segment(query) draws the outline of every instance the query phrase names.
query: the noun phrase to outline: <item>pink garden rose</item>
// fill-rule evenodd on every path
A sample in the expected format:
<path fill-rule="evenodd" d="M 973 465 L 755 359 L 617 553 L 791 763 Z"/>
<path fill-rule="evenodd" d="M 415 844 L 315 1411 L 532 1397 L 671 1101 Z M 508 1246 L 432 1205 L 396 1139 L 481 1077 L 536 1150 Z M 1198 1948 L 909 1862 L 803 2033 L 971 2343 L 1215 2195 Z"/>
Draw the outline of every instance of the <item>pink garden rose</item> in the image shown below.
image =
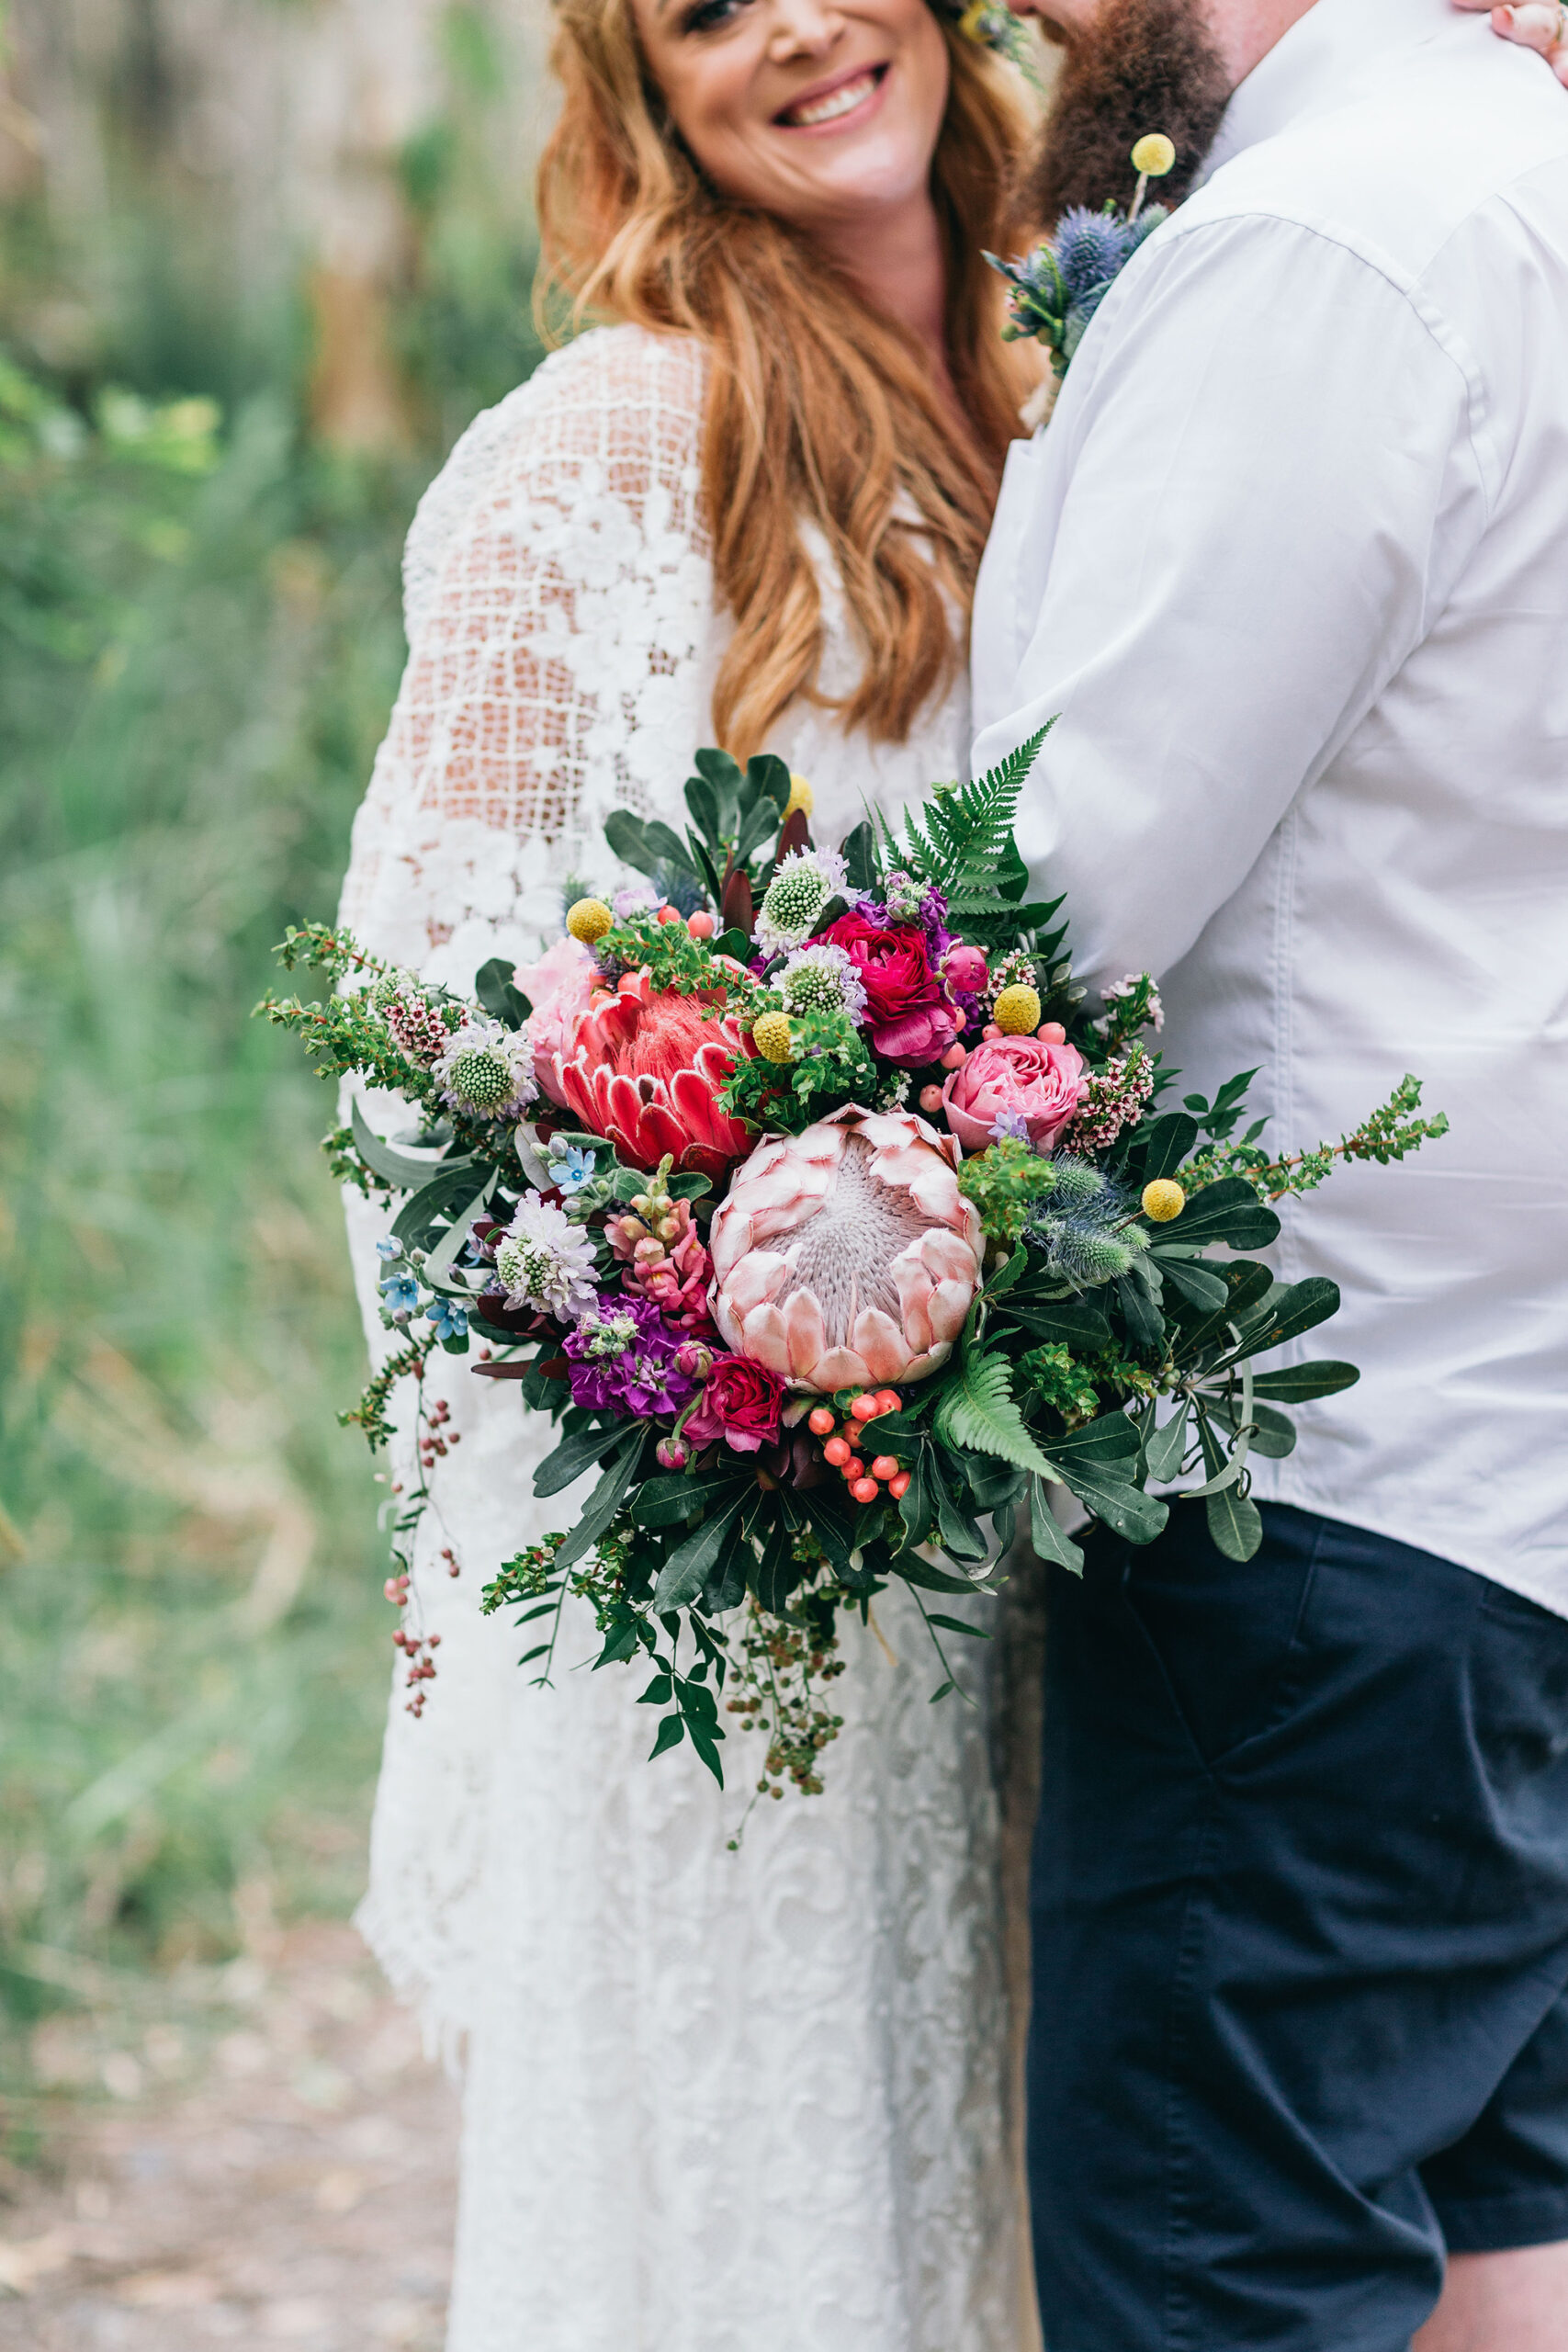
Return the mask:
<path fill-rule="evenodd" d="M 751 1453 L 778 1440 L 784 1384 L 762 1365 L 734 1356 L 720 1356 L 713 1364 L 696 1408 L 685 1424 L 684 1436 L 692 1443 L 699 1446 L 722 1441 L 736 1451 Z"/>
<path fill-rule="evenodd" d="M 568 1055 L 577 1017 L 587 1007 L 595 988 L 604 985 L 590 950 L 574 939 L 566 936 L 555 944 L 536 964 L 515 967 L 514 981 L 534 1008 L 525 1025 L 539 1076 L 544 1079 L 557 1055 Z"/>
<path fill-rule="evenodd" d="M 982 1151 L 992 1142 L 995 1125 L 1004 1114 L 1022 1115 L 1032 1146 L 1038 1151 L 1049 1150 L 1075 1115 L 1089 1085 L 1082 1057 L 1073 1046 L 1019 1035 L 983 1043 L 947 1080 L 942 1091 L 949 1125 L 967 1152 Z"/>

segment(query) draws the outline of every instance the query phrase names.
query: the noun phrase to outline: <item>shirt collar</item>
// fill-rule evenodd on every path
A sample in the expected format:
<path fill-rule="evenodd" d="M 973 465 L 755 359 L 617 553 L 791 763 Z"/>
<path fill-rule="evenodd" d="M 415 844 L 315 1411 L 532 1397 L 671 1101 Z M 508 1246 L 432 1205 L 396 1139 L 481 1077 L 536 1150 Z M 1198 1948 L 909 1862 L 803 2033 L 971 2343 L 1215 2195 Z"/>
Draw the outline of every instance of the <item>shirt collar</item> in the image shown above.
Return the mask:
<path fill-rule="evenodd" d="M 1456 21 L 1448 0 L 1320 0 L 1285 33 L 1234 93 L 1198 184 L 1201 184 L 1233 157 L 1303 119 L 1342 102 L 1367 68 L 1395 49 L 1418 47 L 1444 34 Z"/>

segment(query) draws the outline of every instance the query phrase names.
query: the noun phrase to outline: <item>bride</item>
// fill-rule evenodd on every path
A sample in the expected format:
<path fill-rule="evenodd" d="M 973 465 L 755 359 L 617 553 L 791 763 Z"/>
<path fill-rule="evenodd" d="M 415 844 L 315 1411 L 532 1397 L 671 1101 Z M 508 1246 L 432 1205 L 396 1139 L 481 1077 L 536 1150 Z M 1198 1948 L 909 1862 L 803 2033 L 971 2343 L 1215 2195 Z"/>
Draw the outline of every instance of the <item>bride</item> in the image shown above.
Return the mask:
<path fill-rule="evenodd" d="M 964 649 L 970 593 L 1024 383 L 998 337 L 998 284 L 979 254 L 1017 243 L 1008 198 L 1030 126 L 1009 72 L 919 0 L 558 0 L 557 55 L 566 103 L 540 175 L 547 289 L 612 322 L 580 335 L 468 433 L 421 506 L 407 549 L 408 672 L 355 833 L 342 915 L 378 952 L 460 989 L 497 953 L 527 966 L 560 931 L 564 899 L 616 885 L 601 829 L 613 808 L 670 815 L 698 744 L 778 751 L 815 787 L 817 837 L 834 843 L 873 797 L 889 810 L 967 762 Z M 553 1439 L 454 1359 L 445 1443 L 414 1571 L 422 1629 L 442 1640 L 422 1720 L 393 1698 L 362 1925 L 390 1975 L 466 2069 L 461 2205 L 448 2352 L 1010 2352 L 1036 2342 L 1010 2109 L 998 1689 L 972 1674 L 974 1706 L 927 1703 L 933 1679 L 902 1587 L 878 1602 L 879 1630 L 845 1625 L 842 1737 L 829 1752 L 826 1794 L 763 1806 L 733 1852 L 745 1788 L 719 1794 L 687 1747 L 649 1765 L 647 1730 L 616 1671 L 590 1675 L 587 1623 L 549 1690 L 530 1688 L 511 1627 L 479 1616 L 478 1589 L 502 1559 L 570 1518 L 574 1496 L 536 1503 L 532 1475 Z M 377 1215 L 358 1204 L 350 1223 L 373 1348 L 385 1352 L 374 1287 Z"/>
<path fill-rule="evenodd" d="M 998 281 L 980 255 L 1016 241 L 1006 193 L 1030 125 L 1015 74 L 914 0 L 562 0 L 556 51 L 566 100 L 539 181 L 547 288 L 612 323 L 580 335 L 468 433 L 419 510 L 405 565 L 410 667 L 355 833 L 342 915 L 376 950 L 461 989 L 498 952 L 525 966 L 560 932 L 564 899 L 619 884 L 601 832 L 612 809 L 673 816 L 697 745 L 776 751 L 813 786 L 817 838 L 836 844 L 873 797 L 889 811 L 967 763 L 964 620 L 1004 459 L 1030 380 L 999 339 Z M 452 1363 L 450 1434 L 415 1572 L 423 1626 L 442 1636 L 423 1717 L 392 1707 L 362 1927 L 392 1978 L 466 2060 L 461 2204 L 448 2352 L 1015 2352 L 1033 2329 L 1008 2098 L 998 1805 L 985 1677 L 941 1706 L 918 1612 L 901 1587 L 843 1633 L 842 1735 L 828 1754 L 825 1794 L 760 1806 L 738 1852 L 728 1849 L 750 1793 L 737 1738 L 723 1796 L 686 1749 L 649 1764 L 649 1731 L 620 1674 L 571 1670 L 594 1649 L 586 1620 L 548 1690 L 531 1689 L 511 1625 L 478 1616 L 479 1589 L 501 1560 L 571 1517 L 574 1495 L 536 1503 L 532 1474 L 553 1439 L 520 1418 L 515 1393 Z M 375 1213 L 352 1218 L 359 1278 L 374 1308 Z"/>

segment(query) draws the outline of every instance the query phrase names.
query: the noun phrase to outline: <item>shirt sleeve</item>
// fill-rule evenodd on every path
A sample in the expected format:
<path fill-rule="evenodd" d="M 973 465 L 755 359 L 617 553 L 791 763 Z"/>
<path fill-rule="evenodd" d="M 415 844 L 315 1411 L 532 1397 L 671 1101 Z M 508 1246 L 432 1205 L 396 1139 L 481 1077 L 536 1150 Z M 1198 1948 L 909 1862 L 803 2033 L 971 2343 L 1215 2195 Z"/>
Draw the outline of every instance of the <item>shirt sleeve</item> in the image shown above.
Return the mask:
<path fill-rule="evenodd" d="M 1041 890 L 1066 893 L 1076 967 L 1091 988 L 1133 968 L 1161 974 L 1180 959 L 1246 877 L 1296 796 L 1325 769 L 1428 630 L 1485 520 L 1483 481 L 1472 445 L 1471 372 L 1405 288 L 1326 235 L 1271 216 L 1245 216 L 1161 237 L 1132 268 L 1075 364 L 1052 427 L 1009 487 L 976 612 L 994 677 L 998 639 L 1022 647 L 1012 688 L 982 696 L 974 772 L 981 773 L 1055 716 L 1057 721 L 1025 790 L 1019 841 Z"/>

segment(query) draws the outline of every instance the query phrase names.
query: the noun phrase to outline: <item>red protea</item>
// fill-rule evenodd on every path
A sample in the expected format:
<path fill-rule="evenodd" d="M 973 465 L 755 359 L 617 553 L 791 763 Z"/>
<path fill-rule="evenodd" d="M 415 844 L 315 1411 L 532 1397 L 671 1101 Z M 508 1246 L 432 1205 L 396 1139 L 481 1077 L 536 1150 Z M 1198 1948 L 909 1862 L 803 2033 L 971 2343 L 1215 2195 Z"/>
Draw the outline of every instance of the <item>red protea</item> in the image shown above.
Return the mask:
<path fill-rule="evenodd" d="M 591 1130 L 609 1139 L 625 1161 L 652 1172 L 668 1154 L 677 1169 L 715 1176 L 751 1150 L 752 1139 L 741 1124 L 727 1115 L 715 1098 L 744 1049 L 739 1030 L 718 999 L 654 991 L 648 973 L 625 976 L 615 994 L 596 1001 L 577 1021 L 570 1053 L 550 1056 L 546 1080 L 547 1092 Z"/>

